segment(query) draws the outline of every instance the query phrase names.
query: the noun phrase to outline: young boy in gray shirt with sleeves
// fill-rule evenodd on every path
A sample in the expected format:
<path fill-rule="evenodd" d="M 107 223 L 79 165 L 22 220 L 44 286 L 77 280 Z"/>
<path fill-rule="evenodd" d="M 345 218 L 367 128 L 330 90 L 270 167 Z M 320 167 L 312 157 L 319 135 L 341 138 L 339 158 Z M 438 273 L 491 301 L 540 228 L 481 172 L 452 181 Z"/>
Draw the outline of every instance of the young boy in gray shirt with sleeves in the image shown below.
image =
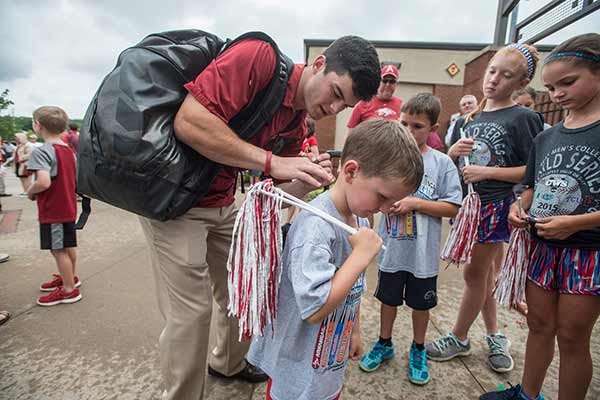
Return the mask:
<path fill-rule="evenodd" d="M 61 140 L 60 135 L 67 128 L 68 117 L 65 111 L 58 107 L 45 106 L 34 110 L 32 124 L 34 131 L 44 138 L 44 144 L 34 149 L 28 162 L 28 168 L 35 174 L 35 181 L 28 189 L 27 193 L 29 198 L 37 201 L 41 248 L 50 251 L 56 263 L 59 274 L 53 274 L 53 280 L 40 284 L 40 291 L 52 292 L 37 299 L 37 305 L 50 306 L 73 303 L 81 300 L 82 296 L 78 288 L 81 283 L 75 274 L 76 264 L 76 238 L 75 223 L 77 215 L 76 190 L 76 162 L 74 152 Z"/>
<path fill-rule="evenodd" d="M 381 252 L 378 260 L 379 268 L 379 282 L 375 295 L 381 302 L 380 327 L 380 339 L 361 360 L 359 366 L 365 372 L 373 372 L 385 361 L 395 356 L 392 341 L 392 330 L 398 306 L 404 303 L 412 309 L 413 331 L 413 341 L 409 353 L 408 377 L 411 383 L 425 385 L 430 379 L 424 342 L 429 316 L 429 310 L 437 305 L 437 279 L 439 263 L 442 218 L 455 216 L 461 204 L 462 192 L 457 168 L 448 156 L 429 147 L 426 143 L 428 135 L 439 127 L 437 121 L 441 107 L 439 99 L 428 93 L 421 93 L 410 99 L 401 109 L 400 123 L 409 129 L 416 140 L 423 158 L 424 175 L 417 192 L 399 201 L 382 217 L 378 230 L 387 249 Z"/>
<path fill-rule="evenodd" d="M 364 272 L 381 248 L 381 240 L 373 230 L 369 229 L 366 217 L 379 210 L 386 211 L 400 199 L 415 191 L 423 175 L 422 159 L 415 141 L 408 132 L 395 121 L 383 120 L 368 120 L 351 130 L 344 146 L 337 180 L 330 190 L 322 194 L 311 202 L 313 206 L 358 229 L 358 233 L 349 237 L 346 232 L 315 215 L 304 211 L 299 214 L 288 233 L 282 259 L 282 272 L 278 303 L 278 315 L 272 326 L 272 334 L 268 326 L 264 337 L 255 337 L 248 356 L 250 362 L 264 370 L 269 377 L 266 399 L 285 400 L 330 400 L 339 398 L 342 388 L 345 368 L 348 357 L 358 360 L 362 351 L 359 318 L 360 298 L 365 289 Z"/>

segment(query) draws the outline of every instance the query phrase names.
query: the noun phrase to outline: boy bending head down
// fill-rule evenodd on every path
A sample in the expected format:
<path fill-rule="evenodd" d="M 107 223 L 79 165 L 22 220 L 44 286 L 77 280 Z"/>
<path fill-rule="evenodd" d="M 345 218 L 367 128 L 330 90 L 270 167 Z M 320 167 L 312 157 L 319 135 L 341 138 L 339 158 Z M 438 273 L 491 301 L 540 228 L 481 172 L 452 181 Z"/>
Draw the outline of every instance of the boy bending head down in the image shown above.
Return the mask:
<path fill-rule="evenodd" d="M 365 289 L 364 272 L 380 249 L 382 240 L 368 225 L 367 217 L 378 211 L 387 211 L 395 202 L 417 190 L 423 176 L 423 161 L 418 147 L 412 135 L 396 121 L 375 119 L 366 121 L 350 131 L 343 150 L 338 178 L 330 190 L 325 192 L 312 201 L 312 205 L 357 229 L 358 233 L 352 236 L 315 215 L 304 211 L 300 213 L 289 231 L 282 259 L 283 264 L 278 303 L 278 316 L 270 332 L 263 337 L 255 337 L 248 357 L 251 363 L 263 369 L 270 378 L 267 393 L 267 399 L 336 399 L 341 392 L 347 357 L 358 360 L 362 351 L 359 324 L 359 310 L 360 298 Z"/>

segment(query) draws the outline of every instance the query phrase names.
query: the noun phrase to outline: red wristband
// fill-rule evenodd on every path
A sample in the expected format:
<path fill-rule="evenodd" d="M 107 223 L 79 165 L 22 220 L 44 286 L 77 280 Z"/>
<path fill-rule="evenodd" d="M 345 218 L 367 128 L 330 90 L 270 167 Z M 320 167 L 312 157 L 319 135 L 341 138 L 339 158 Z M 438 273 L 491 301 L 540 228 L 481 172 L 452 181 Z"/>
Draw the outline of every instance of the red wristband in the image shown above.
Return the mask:
<path fill-rule="evenodd" d="M 264 171 L 265 175 L 269 176 L 270 174 L 272 157 L 272 153 L 271 151 L 267 151 L 266 155 L 265 166 Z"/>

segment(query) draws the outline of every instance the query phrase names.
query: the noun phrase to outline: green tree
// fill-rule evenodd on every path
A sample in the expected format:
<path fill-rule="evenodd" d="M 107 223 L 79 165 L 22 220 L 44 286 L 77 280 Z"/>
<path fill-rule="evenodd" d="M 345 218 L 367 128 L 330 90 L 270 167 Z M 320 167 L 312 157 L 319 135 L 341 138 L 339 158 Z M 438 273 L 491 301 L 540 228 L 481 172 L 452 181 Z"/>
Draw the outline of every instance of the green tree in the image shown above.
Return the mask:
<path fill-rule="evenodd" d="M 15 132 L 14 120 L 13 120 L 12 116 L 9 115 L 5 116 L 0 116 L 0 136 L 5 140 L 11 140 Z M 0 114 L 10 106 L 15 103 L 9 99 L 9 90 L 5 89 L 0 95 Z"/>
<path fill-rule="evenodd" d="M 9 106 L 14 104 L 8 97 L 9 93 L 9 89 L 5 89 L 0 95 L 0 112 L 8 108 Z"/>

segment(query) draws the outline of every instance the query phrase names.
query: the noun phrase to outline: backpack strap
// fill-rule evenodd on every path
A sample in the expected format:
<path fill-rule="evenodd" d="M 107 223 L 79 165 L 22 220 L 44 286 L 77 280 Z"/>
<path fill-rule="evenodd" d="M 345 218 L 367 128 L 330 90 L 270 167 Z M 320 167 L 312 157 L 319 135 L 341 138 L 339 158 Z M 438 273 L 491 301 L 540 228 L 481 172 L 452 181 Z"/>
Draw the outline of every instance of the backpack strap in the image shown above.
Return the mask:
<path fill-rule="evenodd" d="M 256 39 L 261 40 L 271 45 L 275 51 L 276 57 L 276 63 L 272 79 L 268 85 L 256 95 L 253 101 L 230 120 L 229 125 L 241 138 L 247 141 L 256 135 L 266 124 L 270 123 L 273 117 L 283 102 L 286 92 L 288 82 L 294 67 L 294 62 L 288 57 L 281 53 L 276 43 L 269 36 L 262 32 L 250 32 L 244 34 L 232 41 L 226 43 L 222 51 L 224 51 L 239 41 L 247 39 Z"/>
<path fill-rule="evenodd" d="M 233 40 L 226 43 L 221 50 L 221 53 L 239 41 L 247 39 L 257 39 L 266 42 L 272 46 L 276 55 L 276 63 L 272 78 L 268 85 L 256 95 L 252 102 L 229 121 L 229 126 L 241 138 L 247 141 L 256 135 L 266 124 L 270 123 L 273 117 L 282 104 L 287 90 L 287 84 L 294 67 L 294 62 L 288 57 L 281 53 L 276 43 L 269 36 L 262 32 L 248 32 Z M 82 229 L 86 223 L 91 211 L 90 198 L 82 196 L 82 211 L 76 224 L 76 229 Z"/>
<path fill-rule="evenodd" d="M 85 196 L 82 195 L 82 202 L 81 200 L 82 207 L 82 211 L 75 225 L 75 229 L 78 230 L 82 230 L 86 223 L 91 212 L 91 200 L 89 197 Z"/>

